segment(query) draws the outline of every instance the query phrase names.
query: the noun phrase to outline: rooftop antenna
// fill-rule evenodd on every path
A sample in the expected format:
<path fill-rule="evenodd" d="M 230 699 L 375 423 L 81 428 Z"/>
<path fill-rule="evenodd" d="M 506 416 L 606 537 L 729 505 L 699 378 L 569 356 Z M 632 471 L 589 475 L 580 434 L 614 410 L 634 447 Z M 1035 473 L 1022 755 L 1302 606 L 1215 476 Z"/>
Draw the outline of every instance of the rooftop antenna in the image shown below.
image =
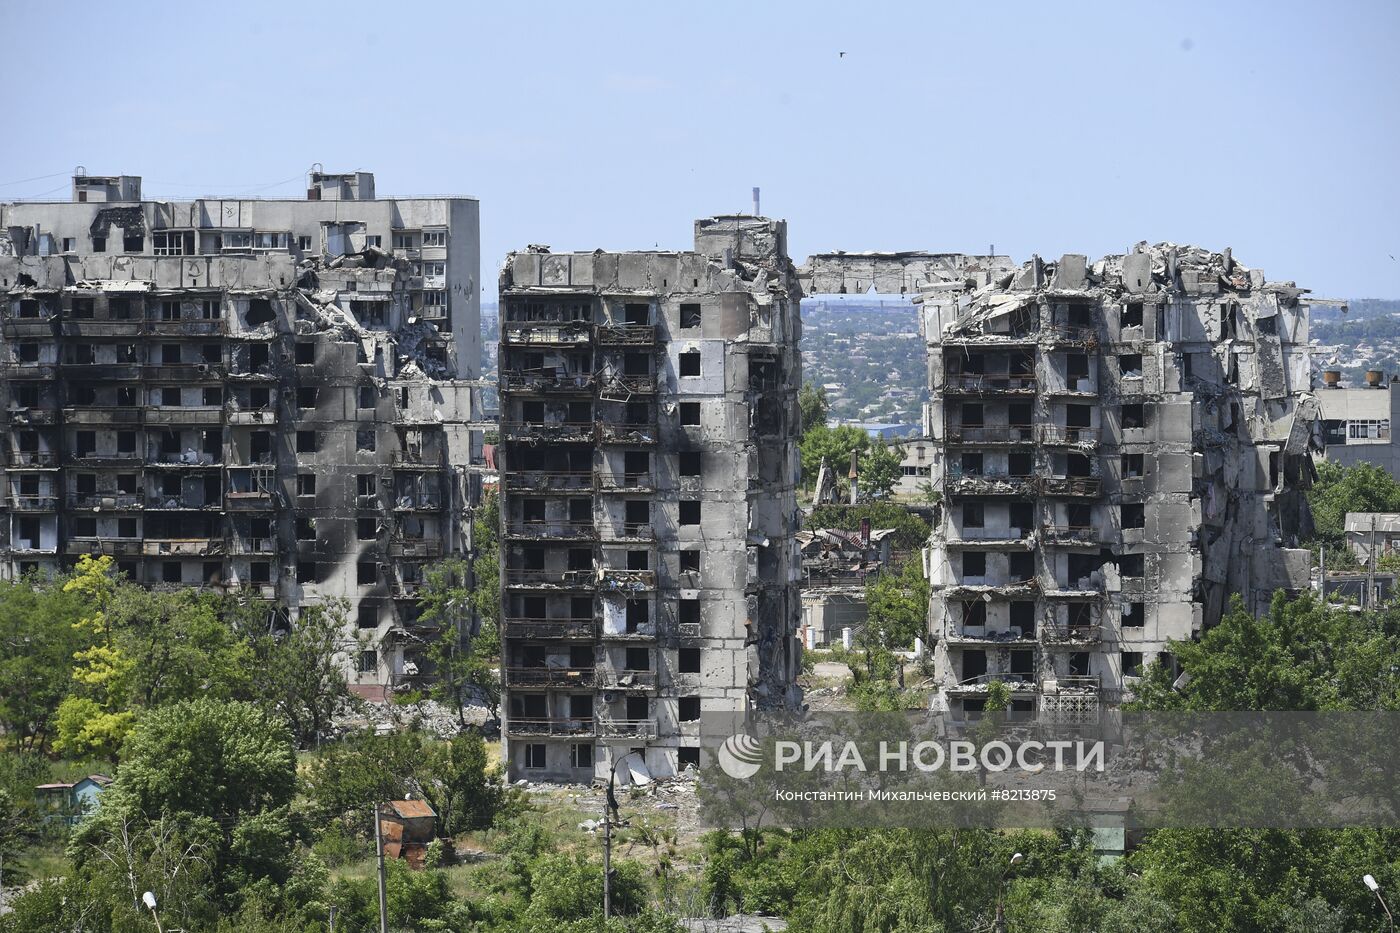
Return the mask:
<path fill-rule="evenodd" d="M 760 209 L 760 188 L 756 186 L 752 188 L 753 214 L 756 217 L 762 216 Z"/>

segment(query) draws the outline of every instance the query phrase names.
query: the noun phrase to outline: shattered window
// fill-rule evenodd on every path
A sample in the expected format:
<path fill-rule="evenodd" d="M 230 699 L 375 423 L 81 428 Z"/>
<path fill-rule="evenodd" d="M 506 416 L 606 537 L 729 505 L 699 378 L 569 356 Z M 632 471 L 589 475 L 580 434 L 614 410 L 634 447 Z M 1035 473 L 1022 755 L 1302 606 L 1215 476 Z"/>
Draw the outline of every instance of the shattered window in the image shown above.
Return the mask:
<path fill-rule="evenodd" d="M 1120 426 L 1125 429 L 1141 428 L 1145 427 L 1145 413 L 1143 404 L 1125 404 L 1120 406 Z"/>
<path fill-rule="evenodd" d="M 1140 378 L 1143 374 L 1142 354 L 1121 354 L 1119 357 L 1120 377 L 1125 378 Z"/>
<path fill-rule="evenodd" d="M 702 306 L 697 303 L 689 303 L 680 305 L 680 327 L 684 329 L 700 328 L 702 321 Z"/>
<path fill-rule="evenodd" d="M 366 429 L 356 431 L 356 438 L 357 450 L 362 451 L 374 451 L 376 448 L 376 433 L 374 429 Z"/>
<path fill-rule="evenodd" d="M 1124 608 L 1122 615 L 1122 626 L 1127 627 L 1143 627 L 1145 624 L 1145 603 L 1141 602 L 1129 602 Z"/>

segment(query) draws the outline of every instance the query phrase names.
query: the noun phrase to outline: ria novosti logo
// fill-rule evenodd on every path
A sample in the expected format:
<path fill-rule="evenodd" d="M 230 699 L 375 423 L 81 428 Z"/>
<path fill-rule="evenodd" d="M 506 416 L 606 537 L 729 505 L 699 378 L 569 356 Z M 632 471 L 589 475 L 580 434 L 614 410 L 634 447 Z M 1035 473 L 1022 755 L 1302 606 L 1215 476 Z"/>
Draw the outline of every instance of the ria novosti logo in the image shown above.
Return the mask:
<path fill-rule="evenodd" d="M 721 768 L 727 776 L 741 780 L 752 778 L 760 770 L 762 762 L 762 745 L 758 740 L 748 734 L 733 734 L 721 744 L 717 752 L 717 758 Z"/>
<path fill-rule="evenodd" d="M 773 771 L 878 772 L 899 771 L 1002 772 L 1010 769 L 1035 774 L 1045 771 L 1105 771 L 1106 746 L 1103 740 L 1020 741 L 1013 745 L 1000 740 L 981 744 L 968 740 L 907 742 L 880 741 L 875 754 L 852 741 L 845 742 L 775 741 Z M 721 769 L 730 777 L 743 780 L 756 776 L 764 762 L 764 744 L 749 734 L 732 734 L 718 747 L 717 756 Z"/>

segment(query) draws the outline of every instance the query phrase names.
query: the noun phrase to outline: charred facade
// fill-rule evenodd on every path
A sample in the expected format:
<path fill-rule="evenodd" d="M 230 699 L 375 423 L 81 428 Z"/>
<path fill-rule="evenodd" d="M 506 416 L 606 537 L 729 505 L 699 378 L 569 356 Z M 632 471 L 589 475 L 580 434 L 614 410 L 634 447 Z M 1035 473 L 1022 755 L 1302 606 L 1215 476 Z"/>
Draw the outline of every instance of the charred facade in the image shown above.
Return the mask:
<path fill-rule="evenodd" d="M 552 253 L 537 247 L 507 257 L 500 284 L 502 619 L 506 755 L 512 777 L 574 780 L 605 776 L 620 756 L 639 749 L 629 763 L 663 776 L 700 762 L 700 713 L 795 706 L 800 665 L 796 484 L 798 479 L 799 293 L 781 222 L 746 216 L 697 221 L 694 252 Z"/>
<path fill-rule="evenodd" d="M 141 200 L 140 178 L 77 176 L 71 202 L 0 204 L 0 400 L 4 406 L 3 575 L 62 571 L 82 554 L 108 554 L 132 580 L 148 585 L 234 588 L 266 604 L 275 625 L 311 603 L 342 597 L 350 603 L 343 658 L 358 692 L 373 699 L 431 674 L 419 653 L 429 633 L 418 624 L 415 599 L 427 563 L 469 551 L 470 464 L 480 458 L 481 431 L 472 429 L 479 332 L 477 204 L 472 199 L 374 200 L 372 174 L 314 174 L 305 201 L 204 199 L 181 203 Z"/>
<path fill-rule="evenodd" d="M 1142 666 L 1162 656 L 1169 640 L 1187 640 L 1219 620 L 1232 594 L 1260 612 L 1276 591 L 1299 592 L 1309 585 L 1309 554 L 1296 546 L 1311 533 L 1304 492 L 1311 480 L 1310 442 L 1319 413 L 1310 373 L 1307 294 L 1289 282 L 1272 282 L 1224 254 L 1191 247 L 1140 244 L 1130 252 L 1091 263 L 1079 254 L 1014 266 L 1004 257 L 951 254 L 827 254 L 811 258 L 803 273 L 809 292 L 869 289 L 910 295 L 921 304 L 931 395 L 924 426 L 933 448 L 929 475 L 941 498 L 924 563 L 932 592 L 928 633 L 935 652 L 938 706 L 958 713 L 982 710 L 990 682 L 1005 683 L 1017 713 L 1077 718 L 1128 697 Z"/>

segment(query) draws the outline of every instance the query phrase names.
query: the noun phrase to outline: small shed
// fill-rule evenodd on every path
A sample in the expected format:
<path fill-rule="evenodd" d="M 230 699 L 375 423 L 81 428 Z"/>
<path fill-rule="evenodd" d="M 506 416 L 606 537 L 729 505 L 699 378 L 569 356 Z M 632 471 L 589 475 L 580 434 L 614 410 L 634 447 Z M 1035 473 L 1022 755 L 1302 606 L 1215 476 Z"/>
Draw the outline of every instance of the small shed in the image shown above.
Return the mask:
<path fill-rule="evenodd" d="M 380 808 L 380 829 L 385 857 L 406 860 L 411 868 L 418 869 L 423 867 L 427 846 L 436 836 L 437 813 L 424 801 L 411 799 L 390 802 Z"/>
<path fill-rule="evenodd" d="M 55 782 L 36 786 L 36 799 L 44 811 L 46 820 L 58 820 L 74 825 L 86 814 L 96 808 L 100 795 L 113 780 L 104 774 L 91 774 L 75 782 Z"/>

